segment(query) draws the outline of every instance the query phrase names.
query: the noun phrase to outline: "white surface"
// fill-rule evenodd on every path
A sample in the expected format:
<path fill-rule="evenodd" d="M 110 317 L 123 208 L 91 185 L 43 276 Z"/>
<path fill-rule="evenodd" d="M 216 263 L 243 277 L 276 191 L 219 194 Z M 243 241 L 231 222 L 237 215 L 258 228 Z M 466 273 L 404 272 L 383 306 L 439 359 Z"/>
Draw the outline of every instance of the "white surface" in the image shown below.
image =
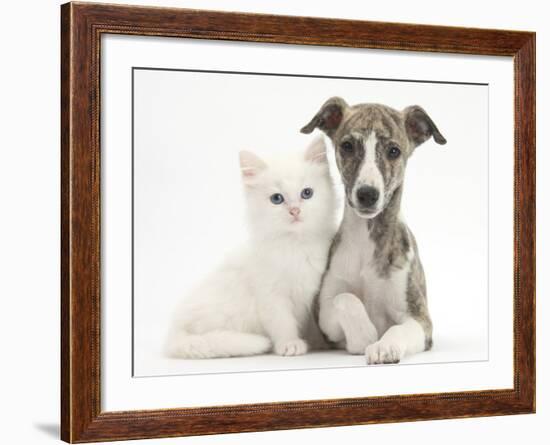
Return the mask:
<path fill-rule="evenodd" d="M 503 388 L 512 387 L 512 201 L 501 197 L 512 196 L 512 71 L 510 58 L 460 56 L 317 48 L 313 52 L 304 47 L 285 45 L 241 45 L 237 43 L 111 36 L 103 40 L 102 91 L 102 256 L 104 265 L 102 284 L 102 409 L 117 410 L 262 402 Z M 167 378 L 131 378 L 130 334 L 131 330 L 131 246 L 130 227 L 131 161 L 130 70 L 131 66 L 204 67 L 206 59 L 211 69 L 298 73 L 306 72 L 333 75 L 352 75 L 390 78 L 405 72 L 415 79 L 443 79 L 490 83 L 489 165 L 490 253 L 489 287 L 491 304 L 489 342 L 490 360 L 481 362 L 454 362 L 439 365 L 314 369 L 291 371 L 196 375 Z M 477 297 L 471 287 L 483 288 L 485 263 L 470 271 L 467 266 L 474 249 L 480 249 L 479 243 L 470 246 L 466 238 L 449 250 L 441 250 L 427 267 L 433 275 L 444 274 L 440 291 L 431 291 L 431 300 L 441 302 L 439 318 L 443 312 L 447 314 L 445 335 L 460 333 L 454 342 L 470 344 L 469 336 L 476 332 L 475 316 L 482 317 L 487 297 Z M 421 246 L 437 244 L 441 249 L 449 239 L 447 225 L 455 229 L 453 238 L 466 224 L 468 215 L 464 214 L 462 189 L 467 187 L 461 169 L 474 172 L 475 167 L 460 160 L 461 150 L 468 154 L 464 158 L 477 159 L 478 153 L 468 151 L 469 138 L 459 136 L 469 132 L 454 121 L 475 125 L 460 114 L 453 115 L 446 138 L 461 142 L 457 148 L 421 146 L 410 164 L 409 181 L 416 168 L 426 164 L 428 170 L 417 173 L 435 181 L 410 181 L 406 184 L 424 184 L 427 188 L 418 194 L 434 195 L 438 182 L 454 184 L 454 205 L 444 211 L 460 222 L 455 226 L 447 218 L 444 225 L 425 224 L 427 240 L 418 240 L 423 258 L 434 251 Z M 170 308 L 162 302 L 174 289 L 169 287 L 159 294 L 153 292 L 165 278 L 184 276 L 179 263 L 186 260 L 175 251 L 174 259 L 161 264 L 162 279 L 157 279 L 151 293 L 143 295 L 155 305 Z M 182 123 L 175 119 L 160 120 L 161 124 L 153 133 L 156 137 L 151 143 L 157 152 L 159 133 L 179 134 Z M 415 214 L 422 201 L 416 200 L 405 218 L 420 216 L 419 224 L 410 224 L 422 238 L 422 219 L 433 210 L 433 204 Z M 463 274 L 479 277 L 448 302 L 441 299 L 464 280 Z M 184 158 L 164 170 L 162 181 L 174 180 L 185 162 Z M 145 337 L 154 342 L 166 323 L 158 317 Z M 438 166 L 446 156 L 457 156 L 446 171 L 428 168 L 439 155 Z M 186 100 L 176 88 L 168 88 L 176 103 Z M 291 119 L 283 128 L 301 127 L 299 116 Z M 486 113 L 476 114 L 483 106 L 479 104 L 472 109 L 473 116 L 485 121 Z M 162 98 L 162 88 L 157 86 L 147 100 Z M 148 122 L 164 106 L 156 106 L 147 115 Z M 470 312 L 457 308 L 463 300 L 474 309 Z M 146 313 L 157 314 L 162 310 L 148 305 Z M 160 361 L 153 361 L 155 373 L 165 374 L 159 367 Z M 210 366 L 207 372 L 217 371 L 216 362 L 209 361 Z M 473 200 L 483 213 L 483 199 Z M 258 137 L 271 130 L 272 119 Z M 478 180 L 479 195 L 483 195 L 483 180 Z M 429 91 L 429 84 L 420 84 L 419 90 Z M 173 208 L 179 208 L 179 197 L 174 197 Z M 310 120 L 311 114 L 308 108 L 303 119 Z M 483 174 L 479 173 L 470 180 L 475 183 Z M 441 270 L 442 258 L 450 260 Z M 402 86 L 401 95 L 412 91 Z M 473 132 L 475 145 L 480 130 Z M 485 156 L 480 156 L 479 165 L 484 165 Z M 397 83 L 391 86 L 397 91 L 402 84 Z M 163 269 L 175 268 L 171 275 Z M 193 145 L 202 147 L 200 138 Z M 432 106 L 437 109 L 440 102 L 434 101 Z M 219 167 L 231 164 L 230 158 Z M 401 107 L 415 101 L 410 98 Z M 206 112 L 196 103 L 197 111 Z M 433 90 L 426 98 L 435 97 Z M 170 239 L 170 247 L 178 242 Z M 475 95 L 469 101 L 476 104 Z M 181 182 L 177 189 L 186 188 Z"/>
<path fill-rule="evenodd" d="M 59 38 L 58 1 L 31 1 L 6 3 L 3 12 L 8 19 L 0 30 L 5 65 L 0 73 L 0 82 L 4 87 L 0 111 L 2 126 L 0 177 L 4 210 L 0 233 L 2 277 L 0 291 L 5 303 L 0 330 L 2 337 L 2 405 L 0 410 L 3 420 L 2 441 L 13 444 L 31 444 L 58 443 L 59 381 L 59 160 L 59 96 Z M 425 444 L 453 444 L 476 443 L 482 439 L 505 445 L 525 441 L 526 436 L 531 444 L 547 443 L 547 427 L 550 417 L 550 382 L 544 377 L 550 373 L 549 352 L 544 346 L 550 339 L 550 326 L 543 321 L 550 308 L 547 297 L 550 288 L 550 278 L 547 271 L 550 259 L 550 235 L 546 229 L 537 233 L 538 255 L 538 341 L 542 345 L 537 354 L 538 382 L 538 406 L 536 415 L 314 429 L 187 438 L 150 440 L 146 444 L 301 444 L 305 443 L 328 444 L 337 443 L 356 444 L 373 443 L 396 444 L 420 441 Z M 536 30 L 539 49 L 537 68 L 539 79 L 537 109 L 540 124 L 537 136 L 540 148 L 550 146 L 549 130 L 544 124 L 550 117 L 550 90 L 547 81 L 550 66 L 548 52 L 543 51 L 550 43 L 546 9 L 542 1 L 526 0 L 519 9 L 516 2 L 499 2 L 497 15 L 494 2 L 465 1 L 440 6 L 440 2 L 432 1 L 378 3 L 374 9 L 356 1 L 324 2 L 262 1 L 231 0 L 147 1 L 134 0 L 134 3 L 282 13 L 469 26 Z M 550 217 L 550 203 L 545 197 L 550 185 L 550 178 L 544 167 L 550 164 L 549 150 L 539 150 L 538 211 L 539 229 Z M 21 21 L 16 18 L 24 16 L 26 29 L 34 32 L 21 32 Z"/>

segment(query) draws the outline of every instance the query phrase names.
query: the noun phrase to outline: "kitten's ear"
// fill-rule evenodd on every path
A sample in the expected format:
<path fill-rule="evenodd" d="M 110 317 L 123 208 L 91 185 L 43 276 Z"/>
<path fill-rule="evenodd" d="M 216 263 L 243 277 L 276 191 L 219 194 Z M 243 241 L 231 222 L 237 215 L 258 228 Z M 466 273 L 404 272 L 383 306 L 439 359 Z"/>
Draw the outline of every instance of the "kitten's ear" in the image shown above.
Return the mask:
<path fill-rule="evenodd" d="M 240 151 L 239 156 L 241 172 L 243 180 L 246 183 L 252 182 L 260 172 L 266 168 L 267 164 L 259 157 L 253 153 L 249 151 Z"/>
<path fill-rule="evenodd" d="M 327 153 L 327 149 L 324 138 L 321 135 L 313 140 L 306 150 L 305 156 L 305 160 L 311 162 L 321 164 L 328 164 Z"/>

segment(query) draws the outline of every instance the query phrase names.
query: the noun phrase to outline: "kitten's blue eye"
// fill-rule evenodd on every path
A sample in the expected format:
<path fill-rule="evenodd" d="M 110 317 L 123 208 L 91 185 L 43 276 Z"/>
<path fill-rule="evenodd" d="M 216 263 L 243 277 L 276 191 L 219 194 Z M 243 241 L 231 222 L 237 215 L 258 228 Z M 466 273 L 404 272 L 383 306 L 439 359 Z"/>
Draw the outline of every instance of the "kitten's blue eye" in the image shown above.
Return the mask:
<path fill-rule="evenodd" d="M 282 194 L 278 193 L 274 193 L 276 194 L 271 195 L 270 199 L 273 204 L 278 205 L 284 202 L 284 198 Z"/>
<path fill-rule="evenodd" d="M 310 199 L 313 195 L 313 189 L 309 188 L 304 188 L 301 193 L 301 197 L 304 199 Z"/>

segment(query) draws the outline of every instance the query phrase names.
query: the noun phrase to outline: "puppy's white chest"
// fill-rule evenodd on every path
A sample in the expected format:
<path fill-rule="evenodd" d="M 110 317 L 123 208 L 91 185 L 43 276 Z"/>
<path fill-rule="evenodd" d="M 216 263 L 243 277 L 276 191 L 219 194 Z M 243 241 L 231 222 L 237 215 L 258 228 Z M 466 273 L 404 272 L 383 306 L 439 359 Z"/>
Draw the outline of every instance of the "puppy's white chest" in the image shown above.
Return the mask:
<path fill-rule="evenodd" d="M 354 235 L 360 239 L 343 239 L 340 251 L 345 255 L 341 260 L 340 270 L 345 271 L 347 281 L 350 285 L 353 293 L 362 300 L 371 319 L 378 329 L 384 331 L 388 325 L 398 322 L 406 315 L 407 306 L 406 297 L 409 268 L 408 264 L 400 269 L 392 269 L 381 277 L 378 261 L 385 261 L 377 256 L 377 245 L 370 237 L 367 228 Z"/>
<path fill-rule="evenodd" d="M 346 281 L 352 285 L 358 291 L 363 289 L 365 285 L 365 278 L 376 275 L 375 266 L 375 257 L 376 245 L 370 238 L 369 232 L 365 224 L 360 229 L 354 232 L 354 236 L 344 235 L 342 239 L 336 255 L 335 261 L 338 269 L 345 277 Z"/>

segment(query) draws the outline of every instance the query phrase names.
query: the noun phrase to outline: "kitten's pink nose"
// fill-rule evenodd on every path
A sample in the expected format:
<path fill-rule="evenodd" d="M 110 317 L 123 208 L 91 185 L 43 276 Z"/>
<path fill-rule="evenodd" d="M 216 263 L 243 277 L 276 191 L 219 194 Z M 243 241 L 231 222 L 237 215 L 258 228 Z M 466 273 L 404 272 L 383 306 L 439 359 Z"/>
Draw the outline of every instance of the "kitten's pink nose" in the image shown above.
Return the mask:
<path fill-rule="evenodd" d="M 300 213 L 300 209 L 297 207 L 294 207 L 290 208 L 289 212 L 292 216 L 297 217 Z"/>

